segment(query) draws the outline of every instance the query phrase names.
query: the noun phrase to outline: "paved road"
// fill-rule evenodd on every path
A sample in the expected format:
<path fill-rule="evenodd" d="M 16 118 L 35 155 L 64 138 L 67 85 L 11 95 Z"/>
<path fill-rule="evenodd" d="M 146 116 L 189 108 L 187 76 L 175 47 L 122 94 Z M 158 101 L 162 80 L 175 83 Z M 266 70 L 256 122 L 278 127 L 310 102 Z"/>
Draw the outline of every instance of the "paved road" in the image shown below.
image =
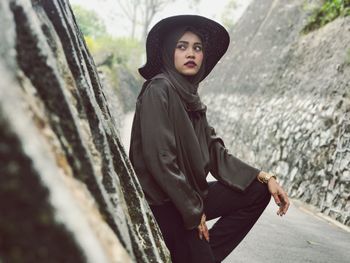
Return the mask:
<path fill-rule="evenodd" d="M 282 218 L 276 215 L 277 210 L 275 205 L 272 200 L 269 205 L 254 227 L 236 249 L 225 259 L 224 263 L 305 263 L 346 263 L 350 263 L 350 233 L 307 211 L 303 206 L 299 207 L 293 202 L 287 214 Z"/>
<path fill-rule="evenodd" d="M 298 202 L 293 202 L 286 216 L 282 218 L 276 215 L 277 208 L 272 200 L 269 205 L 254 227 L 236 249 L 225 259 L 224 263 L 350 263 L 350 233 L 309 212 Z M 128 151 L 129 146 L 131 123 L 132 123 L 133 113 L 128 113 L 124 123 L 124 128 L 121 132 L 122 140 Z M 215 221 L 215 220 L 207 222 L 210 227 Z"/>

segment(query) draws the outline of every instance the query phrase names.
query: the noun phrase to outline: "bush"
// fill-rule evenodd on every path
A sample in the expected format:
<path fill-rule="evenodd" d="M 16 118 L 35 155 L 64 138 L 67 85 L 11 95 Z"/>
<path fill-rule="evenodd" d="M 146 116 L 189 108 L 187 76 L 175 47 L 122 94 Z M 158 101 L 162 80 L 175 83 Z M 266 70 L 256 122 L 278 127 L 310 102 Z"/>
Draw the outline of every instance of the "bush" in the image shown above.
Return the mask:
<path fill-rule="evenodd" d="M 107 34 L 107 32 L 106 27 L 104 23 L 94 11 L 86 9 L 84 7 L 77 5 L 72 5 L 72 8 L 78 24 L 82 32 L 85 36 L 89 36 L 93 38 L 101 37 L 102 36 Z"/>
<path fill-rule="evenodd" d="M 137 69 L 141 64 L 143 56 L 143 49 L 139 40 L 123 37 L 114 37 L 108 34 L 105 25 L 99 16 L 92 10 L 88 10 L 81 6 L 74 5 L 72 6 L 77 23 L 83 34 L 87 46 L 90 52 L 93 57 L 102 79 L 105 90 L 111 98 L 113 104 L 111 107 L 113 113 L 118 112 L 121 108 L 124 112 L 133 110 L 136 102 L 136 98 L 142 81 L 137 73 Z M 115 100 L 114 95 L 115 93 L 119 100 Z"/>
<path fill-rule="evenodd" d="M 116 65 L 122 65 L 127 68 L 136 71 L 136 68 L 140 65 L 142 61 L 143 51 L 141 44 L 138 40 L 124 37 L 117 38 L 107 35 L 99 38 L 94 39 L 90 37 L 85 37 L 85 39 L 89 49 L 98 65 L 105 65 L 112 69 Z"/>
<path fill-rule="evenodd" d="M 307 33 L 314 30 L 319 28 L 332 21 L 338 17 L 341 16 L 346 16 L 350 15 L 350 0 L 325 0 L 322 6 L 314 11 L 310 18 L 310 19 L 308 23 L 304 28 L 302 32 Z"/>
<path fill-rule="evenodd" d="M 94 11 L 86 9 L 84 7 L 77 5 L 73 5 L 72 7 L 78 24 L 84 36 L 87 45 L 97 65 L 104 65 L 113 68 L 117 65 L 121 65 L 135 72 L 140 65 L 142 61 L 143 54 L 141 44 L 138 40 L 125 37 L 114 37 L 108 34 L 105 25 L 98 15 Z"/>

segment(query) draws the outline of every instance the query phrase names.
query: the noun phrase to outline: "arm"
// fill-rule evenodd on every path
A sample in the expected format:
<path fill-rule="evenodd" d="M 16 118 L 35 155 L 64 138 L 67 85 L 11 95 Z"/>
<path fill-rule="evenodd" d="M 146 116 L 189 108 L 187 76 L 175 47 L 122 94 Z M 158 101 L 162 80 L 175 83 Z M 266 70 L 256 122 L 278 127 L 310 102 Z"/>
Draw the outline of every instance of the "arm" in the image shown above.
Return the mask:
<path fill-rule="evenodd" d="M 168 112 L 168 104 L 167 83 L 162 80 L 154 80 L 146 90 L 143 95 L 140 110 L 140 119 L 142 142 L 142 148 L 147 168 L 161 188 L 166 193 L 182 215 L 186 228 L 191 229 L 197 227 L 199 224 L 203 210 L 203 203 L 200 196 L 191 187 L 177 164 L 177 156 L 175 137 L 173 131 L 173 127 L 174 123 L 169 119 Z"/>
<path fill-rule="evenodd" d="M 290 203 L 287 194 L 274 178 L 264 171 L 261 171 L 246 164 L 230 154 L 228 152 L 224 145 L 222 139 L 217 136 L 214 129 L 208 125 L 208 142 L 211 161 L 211 172 L 215 178 L 227 185 L 243 191 L 255 180 L 258 180 L 263 183 L 266 183 L 269 191 L 273 197 L 275 202 L 279 207 L 277 214 L 281 216 L 287 213 Z"/>
<path fill-rule="evenodd" d="M 218 180 L 226 185 L 238 190 L 244 191 L 258 176 L 261 171 L 245 163 L 229 153 L 225 147 L 224 143 L 221 138 L 216 135 L 215 130 L 211 126 L 207 125 L 207 137 L 210 156 L 210 171 L 213 176 Z"/>
<path fill-rule="evenodd" d="M 276 180 L 276 176 L 273 175 L 262 171 L 259 174 L 257 179 L 262 183 L 268 184 L 267 185 L 268 189 L 274 199 L 275 203 L 279 206 L 279 210 L 277 211 L 277 215 L 282 216 L 286 213 L 289 207 L 290 203 L 287 194 L 279 184 Z"/>

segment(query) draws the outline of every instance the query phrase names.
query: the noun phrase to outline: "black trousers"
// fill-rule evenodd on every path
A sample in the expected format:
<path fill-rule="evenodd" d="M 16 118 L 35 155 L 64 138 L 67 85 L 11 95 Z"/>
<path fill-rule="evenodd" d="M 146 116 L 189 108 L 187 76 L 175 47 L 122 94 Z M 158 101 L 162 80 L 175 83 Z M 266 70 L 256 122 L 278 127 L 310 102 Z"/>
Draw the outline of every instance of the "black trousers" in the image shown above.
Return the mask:
<path fill-rule="evenodd" d="M 183 221 L 180 214 L 173 204 L 170 202 L 160 206 L 150 206 L 153 213 L 163 235 L 166 244 L 170 252 L 173 263 L 215 263 L 220 262 L 231 253 L 236 246 L 240 243 L 253 226 L 268 204 L 270 200 L 271 196 L 266 185 L 255 180 L 244 192 L 235 191 L 219 182 L 210 182 L 208 195 L 204 202 L 204 210 L 207 220 L 218 218 L 218 220 L 209 231 L 210 240 L 207 242 L 204 237 L 200 239 L 198 233 L 198 229 L 189 230 L 185 229 Z"/>

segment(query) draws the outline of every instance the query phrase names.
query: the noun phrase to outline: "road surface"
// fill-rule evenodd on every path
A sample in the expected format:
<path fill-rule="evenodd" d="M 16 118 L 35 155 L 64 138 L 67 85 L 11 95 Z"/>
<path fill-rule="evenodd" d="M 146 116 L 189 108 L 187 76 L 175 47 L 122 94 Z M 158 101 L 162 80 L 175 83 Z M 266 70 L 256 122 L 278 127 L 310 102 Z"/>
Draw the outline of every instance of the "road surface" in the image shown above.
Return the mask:
<path fill-rule="evenodd" d="M 350 234 L 349 230 L 343 229 L 310 212 L 299 202 L 293 201 L 286 215 L 282 218 L 276 215 L 277 208 L 272 199 L 269 205 L 253 228 L 239 245 L 224 261 L 224 263 L 309 263 L 350 263 Z"/>

